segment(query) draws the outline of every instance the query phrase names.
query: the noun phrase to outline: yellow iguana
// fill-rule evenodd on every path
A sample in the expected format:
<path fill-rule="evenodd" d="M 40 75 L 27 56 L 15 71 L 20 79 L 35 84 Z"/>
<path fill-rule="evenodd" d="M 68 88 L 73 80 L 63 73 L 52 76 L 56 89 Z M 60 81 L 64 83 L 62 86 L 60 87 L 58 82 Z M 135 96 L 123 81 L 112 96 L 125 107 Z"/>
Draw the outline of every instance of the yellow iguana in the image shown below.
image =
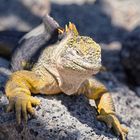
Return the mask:
<path fill-rule="evenodd" d="M 113 128 L 116 134 L 121 137 L 122 140 L 125 140 L 126 133 L 128 132 L 126 128 L 122 127 L 116 115 L 114 105 L 111 96 L 106 87 L 95 78 L 93 76 L 99 72 L 101 68 L 101 50 L 100 46 L 89 37 L 85 36 L 80 36 L 74 24 L 70 23 L 65 29 L 58 28 L 58 33 L 64 35 L 63 39 L 55 44 L 45 47 L 39 57 L 38 61 L 34 65 L 32 69 L 28 70 L 19 70 L 13 73 L 12 74 L 6 84 L 5 89 L 6 94 L 9 100 L 9 104 L 7 110 L 10 111 L 15 109 L 17 122 L 20 124 L 21 120 L 21 113 L 23 117 L 27 122 L 27 113 L 34 114 L 35 112 L 31 105 L 39 105 L 40 101 L 31 96 L 33 94 L 42 94 L 51 95 L 63 93 L 68 95 L 79 94 L 84 94 L 87 98 L 95 100 L 95 101 L 99 115 L 98 114 L 97 119 L 106 123 L 109 128 Z"/>

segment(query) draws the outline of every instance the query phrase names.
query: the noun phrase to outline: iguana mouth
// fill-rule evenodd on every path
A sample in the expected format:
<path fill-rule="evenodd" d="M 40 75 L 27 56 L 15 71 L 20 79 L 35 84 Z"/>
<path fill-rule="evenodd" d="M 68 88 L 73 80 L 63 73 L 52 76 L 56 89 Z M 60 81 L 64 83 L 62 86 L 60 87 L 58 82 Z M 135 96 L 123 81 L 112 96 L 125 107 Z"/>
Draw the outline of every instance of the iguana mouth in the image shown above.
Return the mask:
<path fill-rule="evenodd" d="M 96 66 L 94 65 L 87 64 L 83 62 L 85 65 L 83 65 L 74 61 L 72 61 L 73 63 L 86 70 L 94 71 L 92 70 L 97 71 L 98 71 L 100 66 L 102 65 L 100 64 L 96 64 L 99 66 L 97 67 L 98 66 L 94 67 Z"/>

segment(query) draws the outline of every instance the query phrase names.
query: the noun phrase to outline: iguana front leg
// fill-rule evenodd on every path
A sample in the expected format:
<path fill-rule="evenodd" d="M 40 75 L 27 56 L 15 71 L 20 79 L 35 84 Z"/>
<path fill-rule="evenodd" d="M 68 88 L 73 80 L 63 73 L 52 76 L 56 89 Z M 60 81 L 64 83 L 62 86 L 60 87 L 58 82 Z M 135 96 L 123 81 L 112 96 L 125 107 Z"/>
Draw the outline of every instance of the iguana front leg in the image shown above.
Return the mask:
<path fill-rule="evenodd" d="M 103 121 L 106 123 L 109 128 L 113 128 L 115 133 L 119 136 L 121 136 L 121 139 L 124 140 L 125 140 L 125 137 L 128 132 L 128 130 L 126 128 L 122 127 L 117 117 L 116 116 L 115 110 L 112 98 L 110 94 L 104 85 L 97 80 L 95 79 L 89 79 L 84 85 L 81 89 L 81 91 L 83 91 L 87 98 L 88 97 L 90 99 L 94 99 L 96 104 L 99 115 L 97 117 L 98 120 Z"/>
<path fill-rule="evenodd" d="M 27 112 L 33 115 L 34 113 L 34 109 L 33 111 L 32 105 L 37 105 L 41 102 L 39 100 L 31 96 L 31 93 L 37 94 L 35 93 L 40 93 L 40 90 L 46 86 L 50 84 L 48 78 L 43 79 L 40 75 L 34 73 L 34 72 L 22 70 L 23 71 L 18 71 L 12 74 L 6 85 L 5 90 L 7 96 L 9 100 L 9 104 L 7 110 L 7 111 L 11 111 L 11 110 L 15 109 L 16 113 L 16 117 L 18 124 L 21 122 L 21 114 L 26 122 L 27 120 Z"/>

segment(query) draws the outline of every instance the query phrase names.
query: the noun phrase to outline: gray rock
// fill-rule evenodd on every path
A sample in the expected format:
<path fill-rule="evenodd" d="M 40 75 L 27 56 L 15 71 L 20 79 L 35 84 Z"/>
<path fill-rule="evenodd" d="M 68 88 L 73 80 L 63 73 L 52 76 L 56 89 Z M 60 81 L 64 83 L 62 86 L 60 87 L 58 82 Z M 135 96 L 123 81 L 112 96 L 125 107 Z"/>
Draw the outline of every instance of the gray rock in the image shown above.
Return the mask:
<path fill-rule="evenodd" d="M 1 57 L 0 58 L 0 89 L 3 87 L 8 77 L 8 75 L 12 74 L 11 73 L 11 71 L 9 69 L 10 62 L 5 59 Z"/>
<path fill-rule="evenodd" d="M 5 59 L 1 57 L 0 58 L 0 67 L 8 68 L 10 64 L 9 61 L 8 61 Z"/>
<path fill-rule="evenodd" d="M 128 79 L 132 84 L 136 85 L 140 85 L 140 54 L 139 56 L 140 52 L 140 27 L 137 27 L 137 28 L 127 35 L 123 42 L 123 45 L 121 55 L 121 60 L 127 75 Z"/>
<path fill-rule="evenodd" d="M 102 48 L 102 63 L 103 65 L 106 69 L 106 71 L 111 71 L 120 82 L 126 83 L 126 77 L 122 64 L 121 66 L 121 61 L 120 54 L 122 47 L 121 48 L 121 44 L 122 43 L 118 42 L 115 41 L 111 43 L 107 45 L 108 44 L 100 44 L 100 45 Z"/>
<path fill-rule="evenodd" d="M 50 96 L 38 96 L 41 101 L 41 105 L 36 108 L 36 118 L 30 118 L 27 125 L 21 124 L 23 125 L 18 126 L 15 121 L 15 115 L 13 112 L 9 113 L 5 113 L 5 108 L 8 103 L 9 102 L 1 90 L 0 95 L 0 140 L 9 140 L 13 139 L 14 140 L 18 139 L 31 140 L 35 139 L 38 140 L 80 140 L 102 140 L 100 139 L 109 140 L 114 140 L 119 139 L 115 137 L 113 132 L 108 130 L 105 124 L 100 122 L 96 120 L 96 112 L 95 108 L 90 106 L 88 100 L 83 96 L 68 96 L 64 95 Z M 122 37 L 127 33 L 126 29 L 131 29 L 138 24 L 139 16 L 139 0 L 131 1 L 124 1 L 116 0 L 118 1 L 100 0 L 99 0 L 94 3 L 87 3 L 83 5 L 73 4 L 68 5 L 52 3 L 52 14 L 62 26 L 70 21 L 72 21 L 77 25 L 78 29 L 82 35 L 88 35 L 92 37 L 100 43 L 104 43 L 108 45 L 114 41 L 122 42 Z M 116 111 L 120 120 L 124 124 L 129 127 L 128 140 L 139 140 L 140 136 L 140 104 L 139 106 L 140 99 L 126 86 L 117 81 L 115 77 L 111 73 L 107 72 L 108 73 L 102 73 L 100 77 L 110 90 L 113 97 L 115 103 Z M 0 28 L 17 29 L 27 30 L 39 24 L 40 20 L 40 16 L 33 13 L 27 8 L 27 12 L 25 5 L 19 1 L 2 0 L 0 5 L 1 17 L 5 17 L 1 19 Z M 123 71 L 119 64 L 120 60 L 118 57 L 119 51 L 112 51 L 108 49 L 104 49 L 103 60 L 107 67 L 111 69 L 115 74 Z M 6 9 L 7 6 L 8 4 L 14 11 L 12 16 L 9 15 L 11 8 Z M 20 5 L 16 6 L 16 11 L 15 6 L 11 6 L 10 1 Z M 138 1 L 137 8 L 131 4 L 136 2 L 134 1 Z M 108 1 L 112 4 L 107 3 L 106 5 L 101 1 Z M 90 104 L 94 105 L 94 102 L 90 100 Z M 26 13 L 21 16 L 22 12 Z M 9 11 L 3 12 L 5 9 Z M 119 66 L 119 72 L 117 71 Z M 61 2 L 63 1 L 57 0 Z"/>
<path fill-rule="evenodd" d="M 27 31 L 40 24 L 41 20 L 41 17 L 44 16 L 45 13 L 49 13 L 50 9 L 50 4 L 49 0 L 5 0 L 1 0 L 0 9 L 0 21 L 1 19 L 0 26 L 0 30 L 4 30 L 8 29 L 13 30 Z"/>
<path fill-rule="evenodd" d="M 135 86 L 135 91 L 140 98 L 140 86 L 136 87 Z"/>
<path fill-rule="evenodd" d="M 6 104 L 7 104 L 7 100 L 4 95 L 1 96 L 0 105 L 0 112 L 1 116 L 0 117 L 0 139 L 5 139 L 9 140 L 11 139 L 15 140 L 18 139 L 35 140 L 33 139 L 40 140 L 81 140 L 99 140 L 103 139 L 108 140 L 117 140 L 117 139 L 112 131 L 107 129 L 106 124 L 97 121 L 96 116 L 97 113 L 95 107 L 90 105 L 91 103 L 93 106 L 93 101 L 88 101 L 83 95 L 77 96 L 68 96 L 60 94 L 55 96 L 45 96 L 41 95 L 37 96 L 41 101 L 41 105 L 40 105 L 35 108 L 36 112 L 36 118 L 30 118 L 27 124 L 28 125 L 22 124 L 18 126 L 15 121 L 15 115 L 13 112 L 9 113 L 5 113 L 4 109 Z M 117 114 L 119 118 L 122 123 L 129 127 L 128 140 L 132 140 L 140 138 L 140 132 L 139 134 L 140 126 L 140 106 L 139 104 L 140 100 L 135 94 L 135 93 L 128 89 L 125 85 L 119 84 L 115 77 L 110 73 L 103 73 L 98 76 L 102 78 L 101 79 L 107 86 L 110 90 L 114 100 Z"/>

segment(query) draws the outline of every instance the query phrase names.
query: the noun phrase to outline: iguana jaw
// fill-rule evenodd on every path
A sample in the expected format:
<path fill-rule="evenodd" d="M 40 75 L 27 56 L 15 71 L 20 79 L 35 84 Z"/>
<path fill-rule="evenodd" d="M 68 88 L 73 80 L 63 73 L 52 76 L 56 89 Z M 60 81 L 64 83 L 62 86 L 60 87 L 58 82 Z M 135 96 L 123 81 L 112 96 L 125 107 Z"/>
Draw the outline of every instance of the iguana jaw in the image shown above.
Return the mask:
<path fill-rule="evenodd" d="M 77 62 L 77 59 L 73 60 L 72 62 L 76 65 L 82 68 L 86 71 L 93 71 L 93 73 L 99 70 L 101 66 L 101 60 L 99 57 L 99 60 L 93 64 L 90 63 L 85 61 L 79 60 Z"/>
<path fill-rule="evenodd" d="M 73 50 L 70 50 L 68 53 L 65 47 L 64 48 L 60 47 L 59 50 L 57 47 L 58 51 L 58 52 L 53 55 L 54 60 L 55 60 L 54 62 L 59 69 L 63 69 L 67 71 L 67 70 L 71 71 L 71 74 L 76 71 L 80 73 L 91 72 L 89 73 L 95 74 L 100 70 L 101 66 L 101 57 L 100 53 L 98 56 L 92 56 L 92 61 L 90 62 L 87 57 L 87 60 L 78 55 L 73 52 Z"/>
<path fill-rule="evenodd" d="M 93 75 L 99 72 L 99 71 L 101 67 L 101 62 L 98 62 L 98 65 L 97 63 L 95 64 L 91 64 L 84 61 L 80 61 L 82 62 L 78 61 L 78 62 L 74 60 L 72 61 L 67 60 L 67 62 L 64 61 L 66 60 L 57 60 L 57 68 L 61 69 L 62 70 L 71 71 L 71 74 L 75 73 L 79 74 L 77 73 L 91 73 L 91 75 Z M 63 66 L 62 64 L 63 62 Z"/>

